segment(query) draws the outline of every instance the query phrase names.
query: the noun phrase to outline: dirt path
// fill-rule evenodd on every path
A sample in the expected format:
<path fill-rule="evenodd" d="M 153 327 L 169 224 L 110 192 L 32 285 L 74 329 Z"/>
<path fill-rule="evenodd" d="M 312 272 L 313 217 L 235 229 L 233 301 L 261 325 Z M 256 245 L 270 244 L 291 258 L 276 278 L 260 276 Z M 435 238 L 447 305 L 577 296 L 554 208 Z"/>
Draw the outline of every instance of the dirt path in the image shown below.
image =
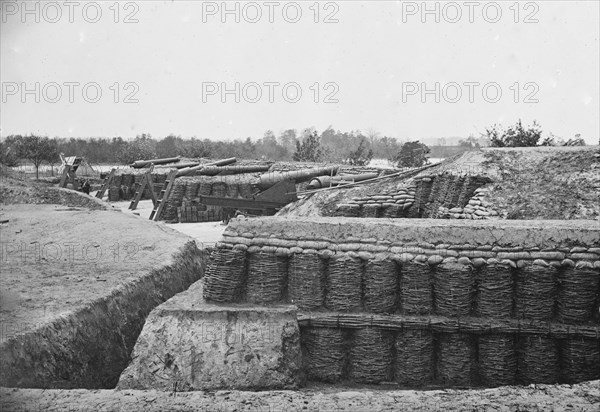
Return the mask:
<path fill-rule="evenodd" d="M 507 387 L 479 390 L 440 390 L 430 391 L 396 390 L 392 391 L 317 389 L 297 391 L 275 391 L 255 392 L 233 391 L 201 392 L 185 392 L 179 393 L 154 391 L 76 390 L 66 391 L 62 390 L 0 389 L 0 410 L 5 411 L 154 411 L 251 411 L 255 412 L 288 411 L 458 411 L 598 411 L 600 407 L 600 381 L 575 385 L 530 385 L 526 387 Z"/>
<path fill-rule="evenodd" d="M 196 223 L 177 223 L 171 224 L 167 223 L 166 226 L 195 239 L 199 245 L 211 246 L 220 240 L 226 226 L 221 222 L 198 222 Z M 130 202 L 128 201 L 113 202 L 111 203 L 115 208 L 120 210 L 124 213 L 139 217 L 140 219 L 147 220 L 151 213 L 153 205 L 151 200 L 144 200 L 139 202 L 138 206 L 134 212 L 128 209 Z"/>

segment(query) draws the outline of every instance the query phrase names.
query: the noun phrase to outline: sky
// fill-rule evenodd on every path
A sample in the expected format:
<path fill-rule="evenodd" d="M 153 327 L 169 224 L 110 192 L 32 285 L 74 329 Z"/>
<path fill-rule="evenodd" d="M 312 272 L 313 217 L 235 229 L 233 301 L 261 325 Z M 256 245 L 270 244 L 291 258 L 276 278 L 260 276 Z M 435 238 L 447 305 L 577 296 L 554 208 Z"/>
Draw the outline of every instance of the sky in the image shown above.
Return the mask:
<path fill-rule="evenodd" d="M 536 120 L 545 132 L 567 139 L 579 134 L 590 144 L 597 144 L 600 134 L 599 1 L 478 2 L 344 1 L 253 2 L 167 1 L 27 2 L 2 0 L 0 25 L 1 135 L 33 133 L 61 137 L 121 137 L 130 139 L 144 132 L 158 138 L 171 134 L 226 140 L 262 136 L 265 131 L 305 128 L 372 131 L 405 140 L 429 140 L 444 137 L 478 135 L 495 123 L 507 126 L 521 119 L 527 125 Z"/>

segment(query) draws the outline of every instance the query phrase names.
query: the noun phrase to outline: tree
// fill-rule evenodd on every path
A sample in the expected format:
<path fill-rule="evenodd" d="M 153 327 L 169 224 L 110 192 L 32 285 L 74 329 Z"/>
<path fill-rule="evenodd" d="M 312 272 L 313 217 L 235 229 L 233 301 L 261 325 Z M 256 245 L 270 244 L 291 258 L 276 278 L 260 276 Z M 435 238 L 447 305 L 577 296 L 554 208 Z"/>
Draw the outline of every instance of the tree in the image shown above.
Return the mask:
<path fill-rule="evenodd" d="M 403 144 L 400 150 L 394 159 L 398 167 L 420 167 L 428 162 L 427 155 L 430 151 L 429 147 L 424 144 L 417 141 L 409 142 Z"/>
<path fill-rule="evenodd" d="M 459 146 L 466 148 L 470 150 L 475 149 L 479 149 L 481 146 L 479 139 L 472 135 L 471 135 L 465 139 L 463 139 L 459 140 Z"/>
<path fill-rule="evenodd" d="M 6 138 L 4 142 L 0 141 L 0 163 L 7 166 L 12 167 L 17 166 L 17 161 L 16 142 L 17 136 L 13 136 L 11 135 Z M 18 136 L 19 139 L 22 136 Z"/>
<path fill-rule="evenodd" d="M 373 157 L 373 151 L 371 148 L 367 148 L 366 138 L 362 137 L 356 150 L 350 152 L 348 159 L 348 163 L 351 165 L 355 165 L 362 166 L 366 165 L 370 162 Z"/>
<path fill-rule="evenodd" d="M 156 157 L 155 146 L 156 146 L 156 142 L 152 140 L 150 134 L 137 135 L 133 141 L 127 143 L 119 156 L 120 161 L 125 164 L 129 164 L 139 160 L 151 159 Z"/>
<path fill-rule="evenodd" d="M 156 156 L 159 158 L 165 158 L 174 157 L 180 154 L 181 151 L 182 139 L 181 137 L 171 134 L 156 143 Z"/>
<path fill-rule="evenodd" d="M 17 157 L 24 158 L 29 160 L 33 163 L 36 170 L 36 180 L 39 180 L 39 166 L 45 161 L 51 163 L 56 162 L 58 155 L 57 142 L 48 138 L 34 135 L 27 136 L 22 136 L 17 142 Z"/>
<path fill-rule="evenodd" d="M 520 118 L 514 126 L 509 126 L 506 130 L 502 130 L 499 125 L 494 125 L 490 128 L 487 128 L 485 136 L 489 138 L 492 147 L 524 147 L 537 146 L 542 134 L 539 124 L 534 120 L 533 125 L 524 128 Z"/>
<path fill-rule="evenodd" d="M 317 162 L 321 160 L 322 156 L 322 149 L 319 137 L 316 131 L 313 131 L 312 134 L 308 134 L 302 141 L 303 142 L 297 141 L 296 144 L 296 151 L 293 155 L 293 160 L 298 161 L 306 161 Z"/>

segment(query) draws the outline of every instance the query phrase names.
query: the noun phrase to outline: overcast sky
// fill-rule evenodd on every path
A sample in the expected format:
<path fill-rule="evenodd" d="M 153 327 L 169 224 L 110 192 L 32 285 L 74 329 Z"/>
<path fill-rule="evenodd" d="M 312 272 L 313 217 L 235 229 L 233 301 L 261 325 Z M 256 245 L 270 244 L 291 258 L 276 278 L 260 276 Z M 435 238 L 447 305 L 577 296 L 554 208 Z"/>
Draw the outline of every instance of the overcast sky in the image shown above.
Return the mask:
<path fill-rule="evenodd" d="M 536 119 L 545 131 L 567 139 L 579 133 L 591 144 L 597 144 L 599 133 L 599 29 L 599 1 L 477 2 L 428 2 L 429 14 L 424 13 L 422 2 L 390 1 L 284 2 L 226 3 L 231 13 L 223 14 L 222 2 L 163 1 L 109 2 L 31 2 L 29 12 L 24 14 L 22 2 L 2 1 L 2 19 L 0 33 L 2 94 L 1 135 L 32 133 L 61 137 L 118 136 L 129 138 L 145 132 L 159 138 L 172 134 L 218 139 L 261 137 L 265 131 L 314 126 L 320 131 L 330 125 L 342 131 L 371 129 L 402 140 L 477 135 L 493 123 L 511 124 L 521 117 L 526 124 Z"/>

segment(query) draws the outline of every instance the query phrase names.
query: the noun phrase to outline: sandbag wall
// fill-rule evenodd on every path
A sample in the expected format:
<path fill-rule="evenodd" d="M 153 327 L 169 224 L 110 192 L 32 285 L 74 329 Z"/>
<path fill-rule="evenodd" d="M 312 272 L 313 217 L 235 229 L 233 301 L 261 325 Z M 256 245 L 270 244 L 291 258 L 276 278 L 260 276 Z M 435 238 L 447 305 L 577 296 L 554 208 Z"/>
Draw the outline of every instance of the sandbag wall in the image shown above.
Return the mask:
<path fill-rule="evenodd" d="M 223 217 L 222 207 L 202 204 L 199 196 L 207 196 L 237 198 L 252 198 L 255 190 L 252 184 L 255 175 L 241 174 L 232 176 L 216 177 L 205 176 L 183 177 L 176 178 L 162 213 L 159 219 L 172 223 L 215 221 L 220 221 Z"/>
<path fill-rule="evenodd" d="M 429 217 L 433 218 L 452 217 L 467 219 L 483 219 L 491 213 L 482 214 L 468 213 L 463 210 L 471 198 L 480 187 L 492 181 L 484 176 L 457 175 L 445 173 L 438 175 L 429 175 L 417 176 L 408 184 L 395 190 L 356 198 L 339 205 L 334 216 L 351 217 L 380 218 L 412 218 Z M 453 216 L 446 216 L 451 211 Z"/>
<path fill-rule="evenodd" d="M 442 221 L 413 219 L 395 221 L 339 219 L 340 220 L 264 218 L 258 221 L 233 219 L 206 270 L 204 296 L 207 301 L 264 304 L 291 302 L 299 307 L 306 373 L 314 381 L 371 383 L 394 382 L 407 387 L 493 386 L 514 384 L 576 382 L 600 378 L 600 231 L 580 222 L 568 222 L 571 226 L 555 228 L 560 222 L 530 222 L 521 226 L 516 221 L 502 226 L 491 221 L 472 221 L 441 225 Z"/>
<path fill-rule="evenodd" d="M 138 185 L 140 184 L 145 172 L 139 172 L 135 173 L 116 173 L 111 180 L 109 187 L 107 191 L 109 201 L 126 201 L 131 200 L 134 196 Z M 157 194 L 161 191 L 167 178 L 168 173 L 152 173 L 151 177 L 154 193 Z M 142 194 L 142 200 L 151 199 L 150 193 L 147 187 Z"/>

